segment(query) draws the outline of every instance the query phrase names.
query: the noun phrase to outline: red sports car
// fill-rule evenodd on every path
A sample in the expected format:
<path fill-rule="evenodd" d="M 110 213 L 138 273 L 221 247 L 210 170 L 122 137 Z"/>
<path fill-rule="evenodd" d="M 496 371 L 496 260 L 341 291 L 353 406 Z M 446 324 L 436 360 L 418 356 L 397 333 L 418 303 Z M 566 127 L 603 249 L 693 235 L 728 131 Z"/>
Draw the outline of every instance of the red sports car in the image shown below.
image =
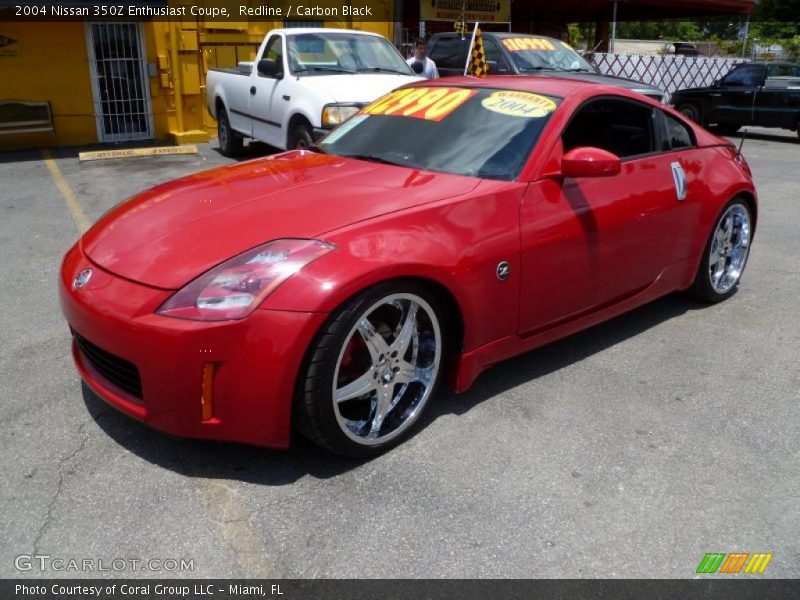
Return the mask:
<path fill-rule="evenodd" d="M 749 168 L 735 148 L 666 107 L 623 89 L 559 78 L 491 77 L 426 81 L 396 90 L 366 107 L 321 141 L 315 151 L 294 151 L 195 174 L 148 190 L 110 211 L 65 255 L 59 285 L 63 310 L 74 337 L 74 360 L 89 387 L 114 407 L 160 430 L 182 436 L 228 440 L 281 448 L 289 445 L 291 425 L 322 446 L 343 455 L 368 456 L 390 448 L 410 433 L 440 382 L 461 393 L 488 366 L 595 324 L 674 291 L 689 290 L 707 301 L 720 301 L 733 294 L 746 263 L 756 221 L 756 194 Z"/>

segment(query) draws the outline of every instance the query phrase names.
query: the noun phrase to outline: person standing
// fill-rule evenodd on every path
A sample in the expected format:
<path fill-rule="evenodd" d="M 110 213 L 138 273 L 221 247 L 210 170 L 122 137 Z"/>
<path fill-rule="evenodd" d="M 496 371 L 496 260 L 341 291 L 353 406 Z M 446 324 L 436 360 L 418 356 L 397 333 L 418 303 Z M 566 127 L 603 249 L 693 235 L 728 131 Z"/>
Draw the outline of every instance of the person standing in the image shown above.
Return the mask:
<path fill-rule="evenodd" d="M 434 61 L 427 57 L 426 53 L 427 47 L 426 41 L 422 38 L 418 38 L 415 43 L 415 54 L 407 60 L 407 64 L 412 67 L 419 76 L 426 79 L 435 79 L 440 77 Z M 422 70 L 414 69 L 414 62 L 422 65 Z"/>

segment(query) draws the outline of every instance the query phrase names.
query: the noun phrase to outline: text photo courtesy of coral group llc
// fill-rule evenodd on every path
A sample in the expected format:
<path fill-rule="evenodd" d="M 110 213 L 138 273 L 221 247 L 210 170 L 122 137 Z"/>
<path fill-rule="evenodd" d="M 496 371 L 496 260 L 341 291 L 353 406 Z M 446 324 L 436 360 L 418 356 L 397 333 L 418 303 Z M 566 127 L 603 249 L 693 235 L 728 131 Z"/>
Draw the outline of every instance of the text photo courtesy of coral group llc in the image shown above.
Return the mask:
<path fill-rule="evenodd" d="M 798 183 L 800 160 L 800 0 L 145 0 L 0 0 L 0 412 L 0 600 L 456 598 L 791 598 L 800 596 L 800 287 Z"/>

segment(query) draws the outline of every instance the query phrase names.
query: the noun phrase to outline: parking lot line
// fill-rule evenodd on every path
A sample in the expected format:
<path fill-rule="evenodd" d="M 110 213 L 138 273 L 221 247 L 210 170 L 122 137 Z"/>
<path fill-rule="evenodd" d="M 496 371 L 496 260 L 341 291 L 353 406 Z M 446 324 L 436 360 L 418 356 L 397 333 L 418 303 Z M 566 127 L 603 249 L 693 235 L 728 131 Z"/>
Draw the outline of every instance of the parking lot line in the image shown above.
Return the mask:
<path fill-rule="evenodd" d="M 66 205 L 75 224 L 80 233 L 84 232 L 89 228 L 90 224 L 77 198 L 61 172 L 49 151 L 42 149 L 42 155 L 56 187 L 64 200 Z"/>

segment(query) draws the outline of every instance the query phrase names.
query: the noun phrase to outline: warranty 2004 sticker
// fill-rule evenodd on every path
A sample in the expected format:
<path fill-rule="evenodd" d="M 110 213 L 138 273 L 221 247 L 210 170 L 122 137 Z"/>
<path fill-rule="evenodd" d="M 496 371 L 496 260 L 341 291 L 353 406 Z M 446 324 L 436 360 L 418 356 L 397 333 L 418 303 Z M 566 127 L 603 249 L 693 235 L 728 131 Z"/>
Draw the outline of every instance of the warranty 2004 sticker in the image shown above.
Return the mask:
<path fill-rule="evenodd" d="M 519 91 L 504 90 L 495 92 L 482 101 L 482 106 L 488 110 L 509 116 L 533 118 L 541 118 L 554 111 L 557 107 L 556 103 L 547 97 L 532 93 Z"/>

